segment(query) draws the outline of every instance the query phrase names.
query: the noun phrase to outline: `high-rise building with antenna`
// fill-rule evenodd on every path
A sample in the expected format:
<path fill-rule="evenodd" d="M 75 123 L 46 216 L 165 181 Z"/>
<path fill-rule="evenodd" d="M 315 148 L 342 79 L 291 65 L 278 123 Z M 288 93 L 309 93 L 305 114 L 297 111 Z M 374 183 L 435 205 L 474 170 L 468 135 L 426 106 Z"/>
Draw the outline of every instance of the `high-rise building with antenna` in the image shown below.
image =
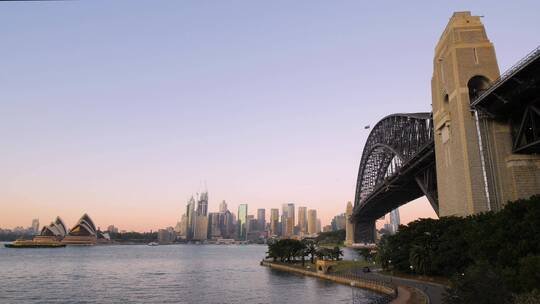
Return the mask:
<path fill-rule="evenodd" d="M 197 214 L 201 216 L 207 216 L 208 212 L 208 192 L 206 189 L 206 191 L 201 193 L 198 200 L 197 207 Z"/>

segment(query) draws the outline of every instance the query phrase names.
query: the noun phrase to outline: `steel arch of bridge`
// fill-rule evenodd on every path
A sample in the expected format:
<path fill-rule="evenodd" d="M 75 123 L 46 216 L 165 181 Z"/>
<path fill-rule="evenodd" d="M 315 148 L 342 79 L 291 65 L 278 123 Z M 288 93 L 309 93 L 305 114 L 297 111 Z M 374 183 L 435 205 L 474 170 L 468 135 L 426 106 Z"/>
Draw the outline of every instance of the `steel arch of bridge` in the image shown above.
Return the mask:
<path fill-rule="evenodd" d="M 425 194 L 436 211 L 438 211 L 438 204 L 436 194 L 436 182 L 432 117 L 431 113 L 391 114 L 378 122 L 371 131 L 364 147 L 360 164 L 357 182 L 354 209 L 354 216 L 357 222 L 372 221 L 390 211 L 389 208 L 393 208 Z"/>

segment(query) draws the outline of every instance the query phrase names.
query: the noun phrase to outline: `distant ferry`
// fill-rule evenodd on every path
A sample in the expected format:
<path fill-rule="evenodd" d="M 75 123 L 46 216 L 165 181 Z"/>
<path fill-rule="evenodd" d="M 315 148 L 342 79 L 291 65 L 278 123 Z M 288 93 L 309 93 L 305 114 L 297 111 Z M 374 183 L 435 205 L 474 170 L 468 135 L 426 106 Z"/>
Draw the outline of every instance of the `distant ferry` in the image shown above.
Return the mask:
<path fill-rule="evenodd" d="M 7 248 L 59 248 L 64 247 L 67 245 L 57 241 L 41 241 L 37 242 L 32 240 L 17 240 L 13 242 L 8 244 L 3 244 Z"/>
<path fill-rule="evenodd" d="M 150 246 L 156 246 L 160 245 L 156 242 L 151 242 L 146 245 Z"/>

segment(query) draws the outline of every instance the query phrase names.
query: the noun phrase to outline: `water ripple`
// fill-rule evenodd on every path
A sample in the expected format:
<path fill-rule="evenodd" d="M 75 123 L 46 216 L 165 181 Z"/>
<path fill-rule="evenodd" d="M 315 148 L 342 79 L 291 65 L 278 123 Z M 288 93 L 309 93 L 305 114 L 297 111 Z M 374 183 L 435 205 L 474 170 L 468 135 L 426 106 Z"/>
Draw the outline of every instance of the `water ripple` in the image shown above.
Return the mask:
<path fill-rule="evenodd" d="M 69 247 L 61 249 L 13 250 L 0 247 L 0 303 L 78 303 L 82 304 L 109 303 L 263 303 L 351 303 L 351 289 L 346 286 L 311 278 L 280 272 L 259 266 L 259 260 L 265 253 L 266 247 L 260 246 L 175 245 L 152 247 L 142 245 L 120 246 Z M 365 291 L 359 294 L 366 303 L 379 296 L 371 292 Z"/>

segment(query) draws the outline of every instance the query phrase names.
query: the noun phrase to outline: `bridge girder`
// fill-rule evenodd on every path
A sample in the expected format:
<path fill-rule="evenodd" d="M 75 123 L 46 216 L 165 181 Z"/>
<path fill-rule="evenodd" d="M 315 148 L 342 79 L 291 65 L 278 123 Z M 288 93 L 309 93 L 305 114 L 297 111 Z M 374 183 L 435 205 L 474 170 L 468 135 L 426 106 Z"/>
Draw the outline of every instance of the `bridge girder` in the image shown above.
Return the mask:
<path fill-rule="evenodd" d="M 401 205 L 426 194 L 433 208 L 438 211 L 433 132 L 431 113 L 412 113 L 410 114 L 395 114 L 385 117 L 374 126 L 365 144 L 361 160 L 358 176 L 352 221 L 356 223 L 355 236 L 355 241 L 371 242 L 374 236 L 374 224 L 376 219 Z"/>

